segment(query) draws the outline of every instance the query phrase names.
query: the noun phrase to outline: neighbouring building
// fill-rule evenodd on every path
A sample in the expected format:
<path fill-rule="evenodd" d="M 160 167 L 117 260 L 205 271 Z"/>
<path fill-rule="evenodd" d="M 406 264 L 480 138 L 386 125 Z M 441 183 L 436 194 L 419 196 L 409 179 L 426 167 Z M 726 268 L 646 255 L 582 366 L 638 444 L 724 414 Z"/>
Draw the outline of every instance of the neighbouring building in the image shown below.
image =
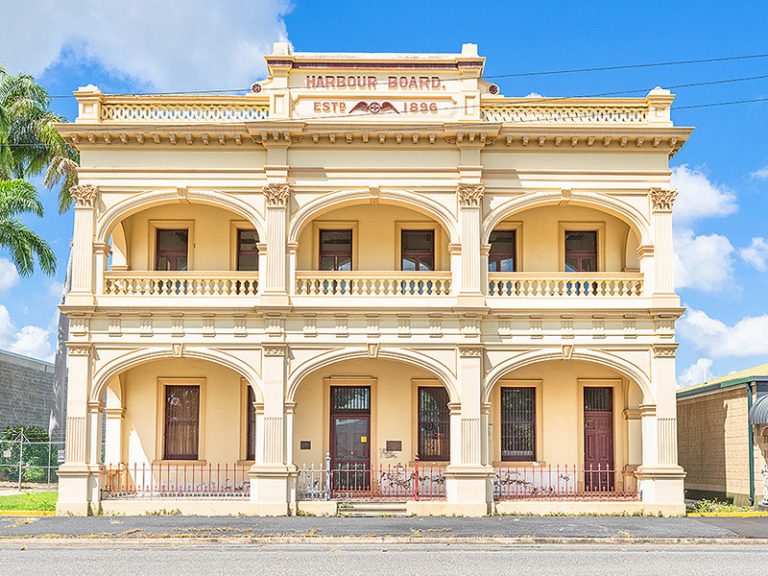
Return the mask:
<path fill-rule="evenodd" d="M 682 514 L 684 470 L 678 465 L 675 390 L 675 322 L 682 311 L 673 280 L 671 159 L 692 132 L 669 119 L 673 95 L 659 88 L 640 98 L 508 98 L 482 76 L 484 60 L 470 43 L 457 54 L 371 54 L 297 53 L 278 43 L 266 60 L 270 76 L 245 95 L 109 96 L 90 85 L 76 91 L 80 115 L 58 130 L 82 154 L 75 210 L 72 287 L 61 310 L 70 318 L 67 459 L 60 471 L 59 512 L 77 514 L 177 509 L 186 513 L 334 513 L 339 502 L 391 499 L 407 513 L 482 515 L 492 512 L 616 511 Z M 107 448 L 99 451 L 103 413 Z"/>
<path fill-rule="evenodd" d="M 690 498 L 709 498 L 726 499 L 738 505 L 768 505 L 768 392 L 768 364 L 764 364 L 678 390 L 677 395 L 679 425 L 678 430 L 679 459 L 687 474 L 685 481 L 686 496 Z"/>
<path fill-rule="evenodd" d="M 53 390 L 53 367 L 51 363 L 0 349 L 0 432 L 8 427 L 24 426 L 29 427 L 33 426 L 48 429 L 54 397 Z"/>

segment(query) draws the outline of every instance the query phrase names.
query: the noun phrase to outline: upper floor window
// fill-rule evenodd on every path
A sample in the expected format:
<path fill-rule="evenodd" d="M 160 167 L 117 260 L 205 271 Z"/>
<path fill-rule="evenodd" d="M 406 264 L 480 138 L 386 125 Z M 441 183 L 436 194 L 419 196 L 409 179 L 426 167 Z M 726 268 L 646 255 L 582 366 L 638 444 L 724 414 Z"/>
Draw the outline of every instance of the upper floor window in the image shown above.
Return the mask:
<path fill-rule="evenodd" d="M 535 461 L 536 431 L 535 427 L 536 417 L 535 387 L 506 387 L 501 389 L 501 460 L 506 461 Z"/>
<path fill-rule="evenodd" d="M 198 460 L 199 451 L 200 397 L 200 385 L 165 385 L 164 460 Z"/>
<path fill-rule="evenodd" d="M 158 229 L 156 231 L 156 256 L 155 269 L 161 271 L 184 271 L 188 270 L 189 229 Z"/>
<path fill-rule="evenodd" d="M 237 259 L 236 263 L 238 271 L 258 271 L 259 267 L 259 263 L 258 244 L 259 240 L 257 231 L 252 229 L 243 229 L 237 228 Z"/>
<path fill-rule="evenodd" d="M 430 387 L 418 387 L 418 455 L 421 460 L 428 461 L 450 461 L 450 423 L 449 398 L 447 390 L 443 387 L 428 386 Z"/>
<path fill-rule="evenodd" d="M 319 270 L 342 271 L 348 271 L 352 270 L 352 242 L 353 232 L 351 229 L 345 230 L 321 230 L 319 232 Z"/>
<path fill-rule="evenodd" d="M 565 272 L 594 272 L 598 270 L 598 242 L 597 231 L 565 231 Z"/>
<path fill-rule="evenodd" d="M 431 271 L 435 270 L 435 231 L 432 229 L 427 230 L 423 229 L 417 230 L 401 230 L 401 269 L 404 271 Z"/>
<path fill-rule="evenodd" d="M 488 270 L 491 272 L 513 272 L 517 271 L 516 253 L 517 249 L 517 235 L 515 230 L 495 230 L 491 232 L 489 240 L 490 245 L 489 258 L 489 266 Z"/>

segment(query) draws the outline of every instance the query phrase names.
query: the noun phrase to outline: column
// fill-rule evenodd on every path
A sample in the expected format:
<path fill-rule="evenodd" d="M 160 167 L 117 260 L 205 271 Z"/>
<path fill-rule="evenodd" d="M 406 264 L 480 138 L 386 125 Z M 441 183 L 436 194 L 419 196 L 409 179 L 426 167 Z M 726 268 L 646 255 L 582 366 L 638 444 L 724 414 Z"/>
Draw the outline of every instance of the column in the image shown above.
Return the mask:
<path fill-rule="evenodd" d="M 459 209 L 459 221 L 461 229 L 461 284 L 458 295 L 460 304 L 481 306 L 485 303 L 481 286 L 481 231 L 482 201 L 485 187 L 481 184 L 459 184 L 457 188 L 457 197 Z"/>
<path fill-rule="evenodd" d="M 98 404 L 89 403 L 91 388 L 91 358 L 92 352 L 90 344 L 68 344 L 68 376 L 65 463 L 59 467 L 59 496 L 57 506 L 57 513 L 84 516 L 98 511 L 99 461 L 99 451 L 94 449 L 98 444 L 98 415 Z"/>
<path fill-rule="evenodd" d="M 70 193 L 75 202 L 74 226 L 72 248 L 72 268 L 71 289 L 66 300 L 67 305 L 72 306 L 81 305 L 92 306 L 94 302 L 95 278 L 94 251 L 94 243 L 96 216 L 96 207 L 99 191 L 97 187 L 89 184 L 80 184 L 70 188 Z"/>
<path fill-rule="evenodd" d="M 488 514 L 490 505 L 492 467 L 483 463 L 484 432 L 482 425 L 483 346 L 472 344 L 458 346 L 457 355 L 459 393 L 461 398 L 460 414 L 454 416 L 454 409 L 451 413 L 451 433 L 454 434 L 458 428 L 459 442 L 452 442 L 451 463 L 446 469 L 446 486 L 448 505 L 448 512 L 470 516 L 479 516 Z"/>
<path fill-rule="evenodd" d="M 286 243 L 288 207 L 291 189 L 288 183 L 270 183 L 263 188 L 266 203 L 267 247 L 265 273 L 260 275 L 264 280 L 264 286 L 262 290 L 262 301 L 266 304 L 281 305 L 288 305 L 287 288 L 287 247 Z"/>
<path fill-rule="evenodd" d="M 672 208 L 677 195 L 676 189 L 669 189 L 654 188 L 649 192 L 652 205 L 652 225 L 654 236 L 655 284 L 655 295 L 675 296 L 672 212 Z"/>
<path fill-rule="evenodd" d="M 677 438 L 675 365 L 676 343 L 652 344 L 651 373 L 656 400 L 655 408 L 641 404 L 641 413 L 643 436 L 643 461 L 637 473 L 643 502 L 655 505 L 660 510 L 666 514 L 684 514 L 684 470 L 677 464 Z"/>
<path fill-rule="evenodd" d="M 106 419 L 105 424 L 105 442 L 104 465 L 114 468 L 121 464 L 125 464 L 122 457 L 123 453 L 122 449 L 123 445 L 123 429 L 125 414 L 125 408 L 121 407 L 111 407 L 107 406 L 105 410 Z"/>
<path fill-rule="evenodd" d="M 260 425 L 257 418 L 257 442 L 256 461 L 250 471 L 251 487 L 251 502 L 255 504 L 254 513 L 260 515 L 284 515 L 288 514 L 289 480 L 291 469 L 286 462 L 287 449 L 286 445 L 285 412 L 284 399 L 287 377 L 286 362 L 287 346 L 283 343 L 269 343 L 262 346 L 262 380 L 264 392 L 263 414 Z"/>

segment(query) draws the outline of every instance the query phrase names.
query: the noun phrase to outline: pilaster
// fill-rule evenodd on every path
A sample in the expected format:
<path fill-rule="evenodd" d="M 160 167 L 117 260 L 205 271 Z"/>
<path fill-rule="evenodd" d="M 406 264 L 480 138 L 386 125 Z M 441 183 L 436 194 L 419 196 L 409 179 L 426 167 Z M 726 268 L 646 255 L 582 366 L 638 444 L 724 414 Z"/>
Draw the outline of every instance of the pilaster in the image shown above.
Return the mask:
<path fill-rule="evenodd" d="M 461 232 L 461 286 L 458 294 L 459 304 L 484 305 L 484 300 L 481 288 L 481 248 L 480 244 L 481 236 L 482 203 L 485 187 L 481 184 L 460 183 L 457 187 L 457 199 Z"/>
<path fill-rule="evenodd" d="M 72 248 L 72 280 L 71 289 L 66 298 L 66 304 L 72 306 L 91 306 L 95 303 L 94 292 L 96 287 L 95 278 L 95 255 L 94 244 L 96 217 L 96 207 L 99 195 L 99 189 L 95 186 L 88 184 L 80 184 L 70 188 L 70 193 L 75 202 L 73 239 Z"/>
<path fill-rule="evenodd" d="M 262 299 L 265 304 L 272 305 L 288 305 L 287 284 L 287 230 L 288 208 L 290 200 L 291 188 L 288 183 L 269 183 L 263 189 L 266 206 L 267 244 L 266 264 L 264 274 L 264 286 L 262 290 Z"/>
<path fill-rule="evenodd" d="M 672 209 L 677 193 L 674 189 L 652 188 L 650 192 L 650 199 L 652 206 L 652 224 L 654 236 L 655 284 L 655 294 L 663 296 L 675 296 L 673 240 Z"/>

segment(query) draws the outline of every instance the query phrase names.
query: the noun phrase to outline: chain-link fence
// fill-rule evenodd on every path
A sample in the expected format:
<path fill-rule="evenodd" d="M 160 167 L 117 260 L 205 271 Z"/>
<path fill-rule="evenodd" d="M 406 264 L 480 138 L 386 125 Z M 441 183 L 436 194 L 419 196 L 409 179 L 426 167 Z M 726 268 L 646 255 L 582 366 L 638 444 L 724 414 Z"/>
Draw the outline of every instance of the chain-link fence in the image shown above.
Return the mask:
<path fill-rule="evenodd" d="M 59 481 L 57 473 L 59 465 L 64 459 L 64 441 L 31 441 L 23 432 L 13 439 L 0 439 L 0 484 L 13 485 L 20 489 L 29 485 L 41 486 L 45 485 L 49 487 Z"/>

